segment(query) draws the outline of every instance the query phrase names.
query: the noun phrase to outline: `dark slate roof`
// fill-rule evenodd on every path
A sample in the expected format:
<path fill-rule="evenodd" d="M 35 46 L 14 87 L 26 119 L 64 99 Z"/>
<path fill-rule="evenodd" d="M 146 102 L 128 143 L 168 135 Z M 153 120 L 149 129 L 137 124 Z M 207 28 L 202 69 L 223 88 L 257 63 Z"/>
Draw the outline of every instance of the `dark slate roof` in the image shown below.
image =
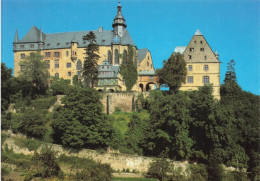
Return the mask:
<path fill-rule="evenodd" d="M 20 43 L 38 42 L 39 40 L 40 34 L 41 32 L 37 27 L 33 26 L 29 31 L 19 42 Z M 43 32 L 42 34 L 43 42 L 44 40 L 46 37 L 46 36 Z"/>
<path fill-rule="evenodd" d="M 91 31 L 81 31 L 77 32 L 72 32 L 54 33 L 46 34 L 42 33 L 43 39 L 44 44 L 45 44 L 43 49 L 47 49 L 66 48 L 70 48 L 71 46 L 70 42 L 78 42 L 78 47 L 85 47 L 89 44 L 88 43 L 87 41 L 83 41 L 82 37 L 90 32 Z M 96 30 L 92 32 L 94 32 L 97 38 L 97 44 L 102 46 L 108 46 L 112 44 L 113 36 L 114 36 L 113 31 L 100 31 Z M 40 30 L 34 26 L 30 29 L 30 30 L 19 43 L 39 42 L 40 33 Z M 124 45 L 130 45 L 135 46 L 135 45 L 128 31 L 126 29 L 124 33 L 124 34 L 119 44 Z M 28 45 L 22 50 L 31 50 Z M 21 49 L 16 49 L 19 50 Z"/>
<path fill-rule="evenodd" d="M 142 61 L 145 57 L 149 50 L 146 48 L 142 49 L 139 49 L 138 52 L 138 58 L 140 64 Z"/>

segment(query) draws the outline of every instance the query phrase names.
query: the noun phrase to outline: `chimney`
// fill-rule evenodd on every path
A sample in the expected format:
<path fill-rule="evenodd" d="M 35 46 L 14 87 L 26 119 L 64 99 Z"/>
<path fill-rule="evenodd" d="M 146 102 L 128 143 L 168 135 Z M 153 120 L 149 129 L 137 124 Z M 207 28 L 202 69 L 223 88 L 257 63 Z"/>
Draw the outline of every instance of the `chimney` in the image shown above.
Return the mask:
<path fill-rule="evenodd" d="M 99 27 L 99 32 L 102 32 L 103 31 L 103 27 Z"/>

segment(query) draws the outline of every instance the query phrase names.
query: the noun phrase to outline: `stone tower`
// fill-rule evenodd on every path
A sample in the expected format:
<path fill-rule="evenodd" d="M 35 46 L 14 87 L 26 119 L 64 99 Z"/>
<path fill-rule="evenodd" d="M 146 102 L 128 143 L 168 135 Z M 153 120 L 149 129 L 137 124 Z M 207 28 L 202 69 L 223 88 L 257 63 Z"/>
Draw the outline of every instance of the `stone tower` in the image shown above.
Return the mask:
<path fill-rule="evenodd" d="M 117 7 L 117 10 L 118 8 L 117 15 L 115 17 L 113 21 L 112 27 L 114 28 L 114 35 L 118 35 L 118 36 L 122 37 L 127 26 L 125 22 L 125 20 L 123 16 L 121 11 L 122 7 L 120 3 L 120 0 Z"/>

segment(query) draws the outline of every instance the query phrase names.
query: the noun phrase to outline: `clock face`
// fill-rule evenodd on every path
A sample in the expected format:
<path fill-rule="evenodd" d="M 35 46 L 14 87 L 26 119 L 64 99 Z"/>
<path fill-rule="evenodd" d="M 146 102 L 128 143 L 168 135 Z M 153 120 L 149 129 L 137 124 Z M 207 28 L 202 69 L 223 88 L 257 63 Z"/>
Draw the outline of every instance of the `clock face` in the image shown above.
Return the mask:
<path fill-rule="evenodd" d="M 118 43 L 119 41 L 119 37 L 117 36 L 116 35 L 113 39 L 114 44 L 115 43 Z"/>

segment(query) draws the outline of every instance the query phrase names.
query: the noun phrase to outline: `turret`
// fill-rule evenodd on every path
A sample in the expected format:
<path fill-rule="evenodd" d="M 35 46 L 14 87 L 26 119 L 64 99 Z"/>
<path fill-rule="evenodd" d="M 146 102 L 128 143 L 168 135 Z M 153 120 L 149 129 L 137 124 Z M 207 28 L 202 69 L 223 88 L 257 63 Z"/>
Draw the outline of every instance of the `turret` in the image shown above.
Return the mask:
<path fill-rule="evenodd" d="M 114 19 L 112 26 L 114 29 L 114 35 L 117 35 L 121 37 L 123 36 L 125 29 L 128 26 L 125 24 L 125 20 L 122 14 L 121 9 L 122 11 L 122 7 L 119 0 L 119 3 L 117 7 L 118 11 L 117 10 L 117 14 Z"/>
<path fill-rule="evenodd" d="M 72 60 L 76 60 L 77 58 L 77 50 L 78 42 L 75 36 L 74 36 L 72 40 L 71 41 L 71 58 Z"/>
<path fill-rule="evenodd" d="M 219 55 L 217 51 L 217 49 L 214 54 L 215 54 L 216 57 L 219 61 Z"/>
<path fill-rule="evenodd" d="M 19 42 L 18 32 L 16 29 L 15 36 L 13 44 L 13 51 L 16 51 L 17 45 L 18 41 Z"/>

